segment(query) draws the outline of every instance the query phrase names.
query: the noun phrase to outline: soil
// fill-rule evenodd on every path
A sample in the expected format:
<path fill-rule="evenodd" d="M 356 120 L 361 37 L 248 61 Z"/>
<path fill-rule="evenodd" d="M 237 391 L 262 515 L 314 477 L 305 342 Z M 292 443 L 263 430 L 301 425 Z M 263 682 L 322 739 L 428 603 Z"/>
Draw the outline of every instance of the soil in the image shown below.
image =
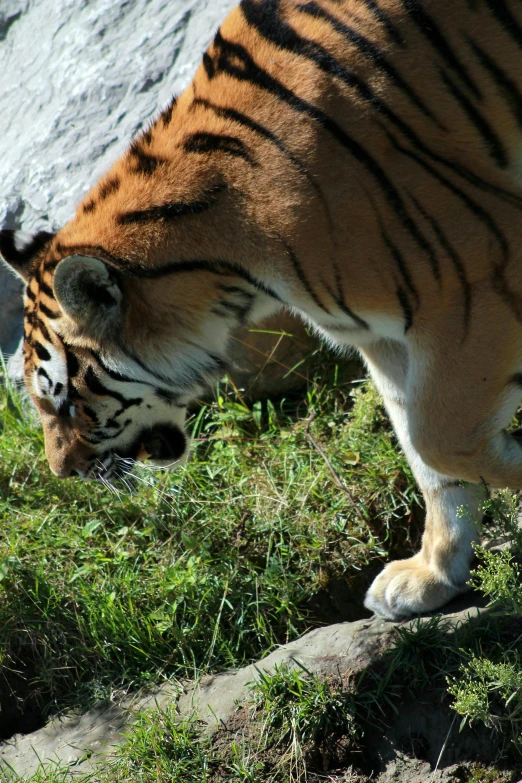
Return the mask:
<path fill-rule="evenodd" d="M 35 678 L 29 667 L 13 666 L 9 682 L 0 683 L 0 739 L 12 739 L 0 744 L 0 778 L 3 766 L 14 768 L 22 781 L 35 772 L 35 758 L 58 759 L 71 766 L 71 774 L 87 774 L 103 764 L 103 755 L 114 751 L 133 719 L 133 711 L 147 708 L 162 709 L 175 703 L 181 718 L 196 714 L 201 722 L 204 742 L 211 744 L 213 761 L 209 783 L 221 783 L 231 772 L 233 761 L 233 742 L 238 749 L 248 742 L 250 758 L 260 763 L 259 778 L 268 777 L 276 783 L 288 783 L 289 746 L 266 739 L 261 715 L 253 712 L 249 685 L 259 670 L 251 666 L 209 677 L 179 695 L 179 688 L 166 683 L 157 691 L 129 704 L 109 704 L 81 715 L 62 716 L 48 721 L 43 729 L 44 715 L 30 687 Z M 363 733 L 356 738 L 332 733 L 302 748 L 301 766 L 306 769 L 308 783 L 327 781 L 334 783 L 444 783 L 449 780 L 464 783 L 514 783 L 522 780 L 522 760 L 509 756 L 509 740 L 487 727 L 461 727 L 437 676 L 430 681 L 430 689 L 403 689 L 403 703 L 396 708 L 386 707 L 385 698 L 379 698 L 380 712 L 356 717 Z M 386 677 L 396 624 L 376 618 L 315 629 L 298 640 L 280 647 L 256 665 L 260 670 L 273 671 L 275 667 L 300 661 L 310 672 L 330 678 L 333 688 L 341 682 L 344 694 L 352 689 L 362 672 L 371 670 L 370 694 L 380 677 Z M 447 607 L 448 626 L 463 628 L 473 635 L 474 625 L 485 611 L 474 607 L 476 595 L 462 596 Z M 522 620 L 510 617 L 501 635 L 502 644 L 520 637 Z"/>
<path fill-rule="evenodd" d="M 302 751 L 308 783 L 371 783 L 451 783 L 521 783 L 522 765 L 503 766 L 501 762 L 490 764 L 498 753 L 498 738 L 488 729 L 458 731 L 448 705 L 437 704 L 435 694 L 417 709 L 418 702 L 405 705 L 399 717 L 382 732 L 374 733 L 367 731 L 362 741 L 356 743 L 347 737 L 332 736 L 323 738 L 319 744 L 310 744 Z M 278 769 L 283 775 L 275 780 L 286 780 L 281 761 L 288 749 L 268 743 L 263 733 L 263 725 L 248 707 L 242 707 L 213 735 L 212 744 L 216 764 L 208 783 L 222 783 L 230 773 L 229 761 L 232 743 L 240 747 L 244 741 L 260 748 L 254 759 L 260 763 L 260 773 L 277 775 Z M 440 741 L 452 736 L 444 753 L 440 756 Z M 412 719 L 424 727 L 419 731 L 411 731 Z"/>

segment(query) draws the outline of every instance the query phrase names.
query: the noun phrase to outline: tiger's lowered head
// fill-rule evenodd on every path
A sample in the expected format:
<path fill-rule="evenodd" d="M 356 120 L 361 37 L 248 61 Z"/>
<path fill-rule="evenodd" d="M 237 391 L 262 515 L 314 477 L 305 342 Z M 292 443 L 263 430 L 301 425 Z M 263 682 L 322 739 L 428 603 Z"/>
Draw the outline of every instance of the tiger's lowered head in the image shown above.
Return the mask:
<path fill-rule="evenodd" d="M 13 231 L 0 232 L 0 255 L 25 280 L 25 381 L 42 419 L 49 465 L 56 475 L 111 480 L 129 461 L 149 458 L 161 464 L 181 464 L 189 450 L 184 424 L 186 406 L 224 372 L 231 354 L 230 334 L 239 324 L 252 323 L 282 307 L 295 312 L 338 349 L 355 347 L 362 352 L 426 502 L 426 526 L 421 549 L 414 557 L 388 564 L 369 588 L 365 606 L 384 616 L 398 618 L 435 609 L 466 588 L 481 509 L 481 485 L 522 488 L 522 446 L 507 430 L 522 395 L 522 6 L 518 0 L 243 0 L 223 23 L 188 89 L 167 107 L 84 199 L 71 221 L 55 234 L 41 233 L 26 241 Z"/>
<path fill-rule="evenodd" d="M 26 384 L 43 423 L 47 457 L 52 471 L 59 477 L 77 476 L 108 481 L 126 473 L 134 460 L 148 459 L 161 466 L 182 464 L 188 453 L 188 439 L 184 432 L 186 406 L 225 373 L 230 332 L 255 310 L 263 314 L 274 308 L 265 295 L 224 267 L 218 274 L 208 274 L 204 264 L 198 276 L 198 263 L 165 275 L 145 268 L 123 269 L 128 260 L 117 259 L 102 248 L 62 246 L 58 237 L 41 231 L 24 244 L 20 233 L 5 230 L 0 233 L 0 253 L 26 284 L 24 314 L 24 368 Z"/>

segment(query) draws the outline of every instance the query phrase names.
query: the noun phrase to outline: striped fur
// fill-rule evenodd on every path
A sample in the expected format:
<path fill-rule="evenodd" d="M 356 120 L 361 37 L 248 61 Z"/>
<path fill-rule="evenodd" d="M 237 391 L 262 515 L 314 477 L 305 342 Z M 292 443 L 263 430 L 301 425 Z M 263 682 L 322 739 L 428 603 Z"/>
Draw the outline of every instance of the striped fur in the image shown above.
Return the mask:
<path fill-rule="evenodd" d="M 369 589 L 367 607 L 394 618 L 434 609 L 465 588 L 481 504 L 479 485 L 522 487 L 522 453 L 519 441 L 504 432 L 522 396 L 522 186 L 522 5 L 512 0 L 243 0 L 219 29 L 189 88 L 166 108 L 80 204 L 74 218 L 54 236 L 42 233 L 22 246 L 12 231 L 0 233 L 0 253 L 25 280 L 25 363 L 27 384 L 41 414 L 50 464 L 55 473 L 105 479 L 117 473 L 118 458 L 152 458 L 164 463 L 184 460 L 188 449 L 183 427 L 186 405 L 226 369 L 231 330 L 284 307 L 298 313 L 333 345 L 359 347 L 383 396 L 398 436 L 427 502 L 427 523 L 421 551 L 412 558 L 388 565 Z"/>

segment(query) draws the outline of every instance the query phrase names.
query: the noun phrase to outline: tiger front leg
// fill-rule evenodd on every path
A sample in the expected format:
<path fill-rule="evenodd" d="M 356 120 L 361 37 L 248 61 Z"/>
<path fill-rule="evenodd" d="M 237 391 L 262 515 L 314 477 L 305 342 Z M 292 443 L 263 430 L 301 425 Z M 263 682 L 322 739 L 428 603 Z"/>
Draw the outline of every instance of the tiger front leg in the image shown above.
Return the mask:
<path fill-rule="evenodd" d="M 426 525 L 420 552 L 410 558 L 389 563 L 373 582 L 365 598 L 365 606 L 379 615 L 395 620 L 425 613 L 439 608 L 460 593 L 466 591 L 470 573 L 469 568 L 473 555 L 472 543 L 477 537 L 477 522 L 481 517 L 480 507 L 483 494 L 480 487 L 460 486 L 433 472 L 432 480 L 439 478 L 439 486 L 424 494 L 427 507 Z"/>
<path fill-rule="evenodd" d="M 365 601 L 365 606 L 379 615 L 396 620 L 431 611 L 442 606 L 457 594 L 466 590 L 469 577 L 469 566 L 473 556 L 472 542 L 477 539 L 477 523 L 482 517 L 481 506 L 483 491 L 480 486 L 461 485 L 454 477 L 438 471 L 426 463 L 412 441 L 408 416 L 408 375 L 412 370 L 406 346 L 392 341 L 381 341 L 364 347 L 363 354 L 375 383 L 381 394 L 399 440 L 415 477 L 423 493 L 426 506 L 426 525 L 420 552 L 410 558 L 388 564 L 370 586 Z M 424 418 L 434 410 L 422 407 Z"/>

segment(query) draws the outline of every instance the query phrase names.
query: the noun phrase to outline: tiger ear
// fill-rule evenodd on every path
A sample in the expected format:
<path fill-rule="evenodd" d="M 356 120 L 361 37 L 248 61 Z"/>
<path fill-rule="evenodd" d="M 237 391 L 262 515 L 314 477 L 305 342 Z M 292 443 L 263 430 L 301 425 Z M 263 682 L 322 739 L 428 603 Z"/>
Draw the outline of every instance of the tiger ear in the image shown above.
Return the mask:
<path fill-rule="evenodd" d="M 62 311 L 73 323 L 77 330 L 81 333 L 99 337 L 105 335 L 120 322 L 122 306 L 122 294 L 117 273 L 98 258 L 86 256 L 74 255 L 61 260 L 56 267 L 53 277 L 53 289 L 55 297 Z"/>
<path fill-rule="evenodd" d="M 4 229 L 0 231 L 0 257 L 11 269 L 19 277 L 25 282 L 29 280 L 32 261 L 39 251 L 41 251 L 45 245 L 53 239 L 54 234 L 46 231 L 40 231 L 33 235 L 29 235 L 24 232 L 10 229 Z"/>

